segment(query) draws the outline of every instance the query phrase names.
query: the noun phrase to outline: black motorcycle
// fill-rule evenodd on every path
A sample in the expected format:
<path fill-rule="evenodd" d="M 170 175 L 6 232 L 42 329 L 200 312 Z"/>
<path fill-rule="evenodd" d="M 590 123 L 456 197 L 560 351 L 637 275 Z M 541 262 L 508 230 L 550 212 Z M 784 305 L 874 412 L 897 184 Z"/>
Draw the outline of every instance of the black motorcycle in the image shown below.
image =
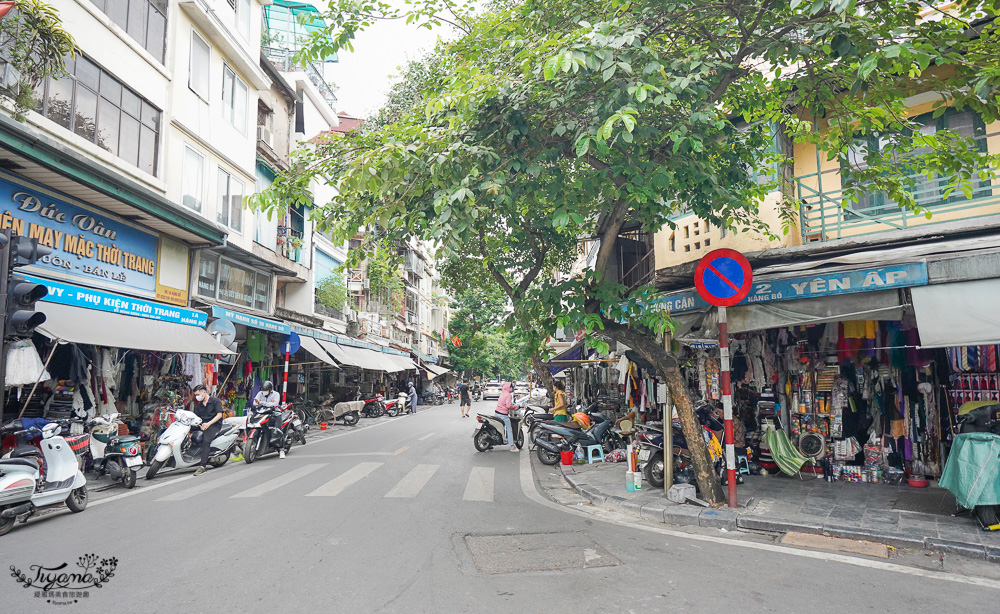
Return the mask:
<path fill-rule="evenodd" d="M 286 404 L 278 407 L 264 407 L 253 404 L 247 424 L 247 437 L 243 447 L 244 461 L 249 465 L 262 455 L 271 452 L 288 451 L 295 440 L 305 444 L 304 428 L 301 421 L 291 408 L 291 404 Z"/>
<path fill-rule="evenodd" d="M 991 401 L 965 402 L 959 407 L 956 420 L 959 434 L 972 433 L 985 433 L 1000 434 L 1000 403 Z M 992 505 L 977 505 L 971 511 L 985 531 L 993 531 L 1000 530 L 1000 506 Z"/>
<path fill-rule="evenodd" d="M 609 451 L 609 447 L 617 444 L 609 444 L 609 435 L 613 422 L 601 414 L 596 412 L 597 404 L 595 403 L 585 410 L 592 420 L 592 426 L 585 430 L 574 423 L 566 422 L 547 421 L 537 424 L 537 433 L 534 440 L 537 457 L 543 464 L 554 465 L 559 462 L 561 452 L 575 450 L 577 446 L 584 448 L 593 445 L 600 445 L 604 451 Z"/>

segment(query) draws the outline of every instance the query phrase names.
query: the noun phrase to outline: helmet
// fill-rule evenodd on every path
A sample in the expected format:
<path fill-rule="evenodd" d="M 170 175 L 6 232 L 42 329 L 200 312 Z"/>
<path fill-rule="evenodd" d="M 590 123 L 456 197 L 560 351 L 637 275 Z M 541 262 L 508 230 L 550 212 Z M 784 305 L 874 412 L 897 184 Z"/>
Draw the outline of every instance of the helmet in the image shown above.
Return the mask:
<path fill-rule="evenodd" d="M 262 386 L 262 390 L 266 392 L 268 392 L 272 391 L 273 387 L 272 381 L 268 380 L 263 382 Z"/>
<path fill-rule="evenodd" d="M 578 412 L 573 414 L 573 420 L 577 422 L 581 427 L 585 429 L 589 429 L 591 425 L 590 417 L 586 414 L 582 412 Z"/>

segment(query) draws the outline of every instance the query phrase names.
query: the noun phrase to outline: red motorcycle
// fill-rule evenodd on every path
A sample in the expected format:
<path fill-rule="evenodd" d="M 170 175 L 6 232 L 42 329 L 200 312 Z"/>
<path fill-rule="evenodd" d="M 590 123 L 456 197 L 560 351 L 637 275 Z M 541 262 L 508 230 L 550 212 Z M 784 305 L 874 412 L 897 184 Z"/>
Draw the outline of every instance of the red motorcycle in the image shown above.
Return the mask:
<path fill-rule="evenodd" d="M 364 399 L 365 404 L 362 410 L 362 416 L 370 418 L 378 418 L 385 414 L 387 409 L 384 397 L 380 394 L 378 394 L 373 397 Z"/>

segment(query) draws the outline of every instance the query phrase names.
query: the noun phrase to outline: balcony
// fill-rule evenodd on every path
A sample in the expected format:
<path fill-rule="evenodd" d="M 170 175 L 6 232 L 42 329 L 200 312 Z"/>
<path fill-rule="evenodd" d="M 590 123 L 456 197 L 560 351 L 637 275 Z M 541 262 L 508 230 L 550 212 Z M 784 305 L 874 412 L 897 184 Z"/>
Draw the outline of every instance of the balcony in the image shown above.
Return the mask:
<path fill-rule="evenodd" d="M 301 263 L 304 243 L 302 232 L 285 226 L 278 226 L 277 230 L 276 249 L 277 253 L 294 262 Z"/>
<path fill-rule="evenodd" d="M 823 190 L 823 183 L 839 185 L 838 171 L 828 171 L 794 178 L 796 194 L 800 202 L 799 223 L 804 242 L 820 242 L 956 221 L 972 219 L 1000 213 L 1000 187 L 992 180 L 980 180 L 979 175 L 974 175 L 970 194 L 966 195 L 962 190 L 955 190 L 945 197 L 945 189 L 953 178 L 938 176 L 928 180 L 925 176 L 913 176 L 915 183 L 912 193 L 918 205 L 927 211 L 918 213 L 901 208 L 882 193 L 870 193 L 849 206 L 844 200 L 843 190 Z M 987 172 L 994 177 L 998 169 L 994 168 Z"/>

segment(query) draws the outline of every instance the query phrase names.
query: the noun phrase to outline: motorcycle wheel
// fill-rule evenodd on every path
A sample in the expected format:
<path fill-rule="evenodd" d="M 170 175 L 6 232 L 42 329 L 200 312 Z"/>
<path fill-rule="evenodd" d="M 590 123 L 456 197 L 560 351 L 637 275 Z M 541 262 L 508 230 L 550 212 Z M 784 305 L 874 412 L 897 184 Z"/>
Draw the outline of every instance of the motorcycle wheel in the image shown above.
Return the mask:
<path fill-rule="evenodd" d="M 85 510 L 89 499 L 86 484 L 76 489 L 72 490 L 65 503 L 67 507 L 71 512 L 78 513 Z"/>
<path fill-rule="evenodd" d="M 604 448 L 604 452 L 607 453 L 617 449 L 626 449 L 626 444 L 619 434 L 609 430 L 605 435 L 604 439 L 602 442 Z"/>
<path fill-rule="evenodd" d="M 124 470 L 122 478 L 122 484 L 126 489 L 130 489 L 134 487 L 136 483 L 137 477 L 137 471 L 131 469 L 126 467 Z"/>
<path fill-rule="evenodd" d="M 222 466 L 226 464 L 230 458 L 230 453 L 226 453 L 220 454 L 210 458 L 209 463 L 212 467 L 217 468 Z"/>
<path fill-rule="evenodd" d="M 554 453 L 539 445 L 536 448 L 536 455 L 540 462 L 549 466 L 554 466 L 560 461 L 560 457 L 558 454 Z M 542 433 L 537 438 L 547 441 L 551 441 L 551 435 L 547 433 Z"/>
<path fill-rule="evenodd" d="M 484 452 L 492 448 L 492 444 L 490 442 L 490 434 L 484 429 L 480 429 L 474 439 L 475 448 L 480 452 Z"/>
<path fill-rule="evenodd" d="M 518 428 L 516 432 L 515 439 L 515 445 L 519 450 L 523 448 L 524 444 L 524 433 L 522 428 Z"/>
<path fill-rule="evenodd" d="M 258 447 L 258 439 L 256 435 L 250 435 L 247 439 L 244 445 L 244 461 L 247 465 L 252 463 L 257 459 L 259 452 Z"/>
<path fill-rule="evenodd" d="M 662 451 L 656 451 L 642 469 L 644 477 L 649 484 L 656 488 L 662 488 L 664 484 L 664 457 Z"/>
<path fill-rule="evenodd" d="M 153 479 L 162 467 L 164 463 L 163 461 L 153 460 L 152 461 L 145 475 L 145 479 L 149 480 Z"/>
<path fill-rule="evenodd" d="M 300 421 L 305 425 L 307 421 L 307 416 L 303 409 L 293 409 L 293 412 Z"/>
<path fill-rule="evenodd" d="M 302 445 L 306 445 L 306 440 L 304 432 L 302 430 L 298 430 L 296 431 L 298 438 L 298 439 Z"/>
<path fill-rule="evenodd" d="M 12 517 L 10 518 L 0 518 L 0 536 L 7 534 L 14 526 L 16 522 L 16 517 Z M 7 508 L 0 508 L 0 512 L 1 511 Z"/>
<path fill-rule="evenodd" d="M 397 416 L 399 411 L 398 408 L 398 404 L 392 407 L 387 409 L 386 411 L 387 415 L 391 417 L 395 417 Z"/>
<path fill-rule="evenodd" d="M 315 422 L 318 424 L 325 422 L 330 426 L 333 426 L 336 422 L 336 417 L 333 411 L 329 409 L 325 409 L 318 412 L 316 416 Z"/>
<path fill-rule="evenodd" d="M 341 416 L 341 421 L 347 426 L 356 426 L 361 418 L 357 412 L 351 412 Z"/>

